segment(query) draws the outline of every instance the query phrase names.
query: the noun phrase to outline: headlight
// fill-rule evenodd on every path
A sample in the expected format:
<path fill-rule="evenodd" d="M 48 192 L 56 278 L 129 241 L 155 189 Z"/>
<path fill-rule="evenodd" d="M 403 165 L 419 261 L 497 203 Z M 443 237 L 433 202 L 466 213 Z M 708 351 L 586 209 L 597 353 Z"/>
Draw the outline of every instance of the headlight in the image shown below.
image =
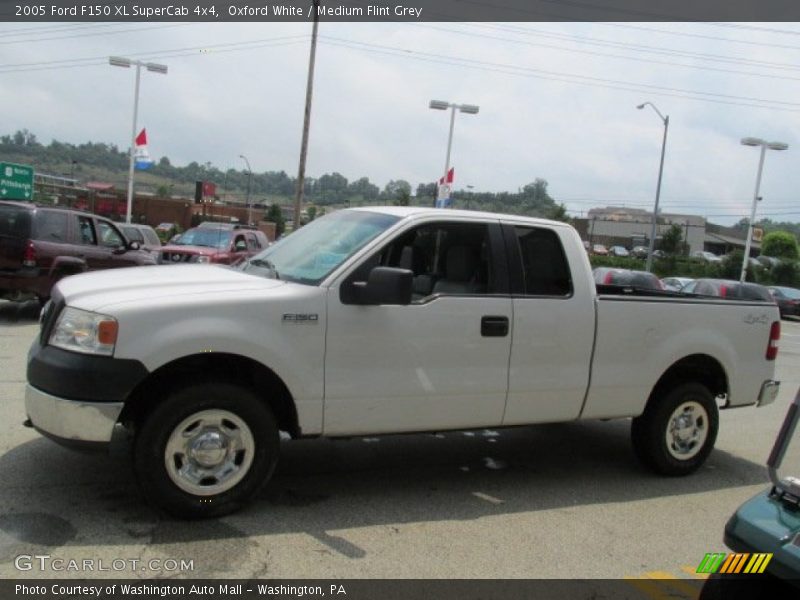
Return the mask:
<path fill-rule="evenodd" d="M 49 344 L 70 351 L 107 356 L 113 355 L 117 338 L 118 324 L 115 318 L 70 307 L 66 307 L 61 313 L 50 337 Z"/>
<path fill-rule="evenodd" d="M 210 263 L 210 257 L 206 255 L 196 255 L 193 260 L 193 262 L 198 263 Z"/>

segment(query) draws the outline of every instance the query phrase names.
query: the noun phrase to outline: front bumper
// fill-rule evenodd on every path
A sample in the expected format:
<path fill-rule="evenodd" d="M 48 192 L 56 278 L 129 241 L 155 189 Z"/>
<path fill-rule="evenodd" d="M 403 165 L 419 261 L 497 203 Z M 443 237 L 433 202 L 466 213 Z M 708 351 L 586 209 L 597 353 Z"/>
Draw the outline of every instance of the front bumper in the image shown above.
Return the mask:
<path fill-rule="evenodd" d="M 48 394 L 28 384 L 26 388 L 25 401 L 27 414 L 33 426 L 44 435 L 66 443 L 110 443 L 115 424 L 123 408 L 123 402 L 93 402 L 69 400 Z"/>

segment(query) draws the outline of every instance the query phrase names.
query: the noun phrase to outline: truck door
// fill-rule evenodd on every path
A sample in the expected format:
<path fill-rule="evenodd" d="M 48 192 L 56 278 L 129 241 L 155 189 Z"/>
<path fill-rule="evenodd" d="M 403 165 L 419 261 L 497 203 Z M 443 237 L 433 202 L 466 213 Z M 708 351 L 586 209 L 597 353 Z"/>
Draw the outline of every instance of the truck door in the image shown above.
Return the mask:
<path fill-rule="evenodd" d="M 573 246 L 564 242 L 569 231 L 565 228 L 540 227 L 504 224 L 503 229 L 509 257 L 509 271 L 513 300 L 514 322 L 510 362 L 508 398 L 503 424 L 509 425 L 572 420 L 579 416 L 588 385 L 594 338 L 594 295 L 589 286 L 594 284 L 585 272 L 573 279 L 566 251 Z M 584 259 L 583 248 L 574 250 Z"/>
<path fill-rule="evenodd" d="M 499 224 L 467 220 L 440 220 L 408 226 L 383 248 L 365 260 L 329 290 L 325 375 L 324 433 L 329 435 L 467 428 L 501 424 L 506 397 L 512 311 L 504 246 Z M 366 306 L 351 303 L 345 290 L 355 282 L 364 281 L 374 266 L 390 266 L 408 269 L 414 273 L 414 294 L 411 304 L 403 306 Z"/>

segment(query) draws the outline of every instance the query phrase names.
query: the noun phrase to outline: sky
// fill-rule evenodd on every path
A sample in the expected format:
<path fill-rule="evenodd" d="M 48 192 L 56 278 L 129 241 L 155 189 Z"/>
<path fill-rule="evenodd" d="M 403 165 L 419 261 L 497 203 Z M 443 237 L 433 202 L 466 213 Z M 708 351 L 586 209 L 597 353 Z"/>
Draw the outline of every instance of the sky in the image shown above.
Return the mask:
<path fill-rule="evenodd" d="M 766 151 L 757 216 L 800 222 L 800 93 L 800 23 L 661 23 L 323 23 L 319 26 L 307 176 L 338 172 L 352 181 L 364 175 L 382 188 L 390 179 L 405 179 L 415 186 L 438 179 L 444 168 L 450 114 L 427 108 L 431 98 L 480 106 L 478 115 L 456 113 L 452 152 L 456 190 L 515 191 L 539 177 L 548 180 L 550 195 L 578 217 L 593 207 L 609 205 L 653 209 L 664 125 L 650 105 L 639 111 L 635 106 L 650 101 L 670 119 L 661 196 L 662 211 L 706 216 L 713 222 L 730 224 L 750 215 L 760 150 L 739 144 L 747 135 L 789 144 L 788 152 Z M 168 75 L 142 71 L 138 125 L 147 129 L 151 156 L 168 156 L 174 165 L 209 162 L 220 169 L 246 169 L 240 155 L 247 156 L 254 172 L 279 171 L 297 175 L 312 24 L 300 23 L 0 23 L 0 135 L 27 128 L 45 145 L 53 139 L 68 143 L 105 142 L 128 148 L 133 110 L 134 70 L 109 66 L 108 56 L 115 55 L 167 64 Z"/>

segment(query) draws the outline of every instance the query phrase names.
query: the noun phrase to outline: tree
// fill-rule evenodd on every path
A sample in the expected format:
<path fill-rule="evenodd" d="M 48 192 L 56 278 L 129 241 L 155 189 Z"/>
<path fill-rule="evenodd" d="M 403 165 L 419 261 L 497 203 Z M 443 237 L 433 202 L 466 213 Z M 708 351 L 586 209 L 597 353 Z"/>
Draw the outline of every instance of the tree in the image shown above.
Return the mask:
<path fill-rule="evenodd" d="M 404 180 L 390 180 L 386 185 L 383 192 L 384 199 L 398 205 L 401 201 L 406 203 L 403 205 L 408 205 L 411 193 L 411 184 Z"/>
<path fill-rule="evenodd" d="M 306 209 L 307 217 L 308 217 L 307 221 L 310 222 L 314 220 L 317 214 L 317 207 L 314 205 L 309 205 Z"/>
<path fill-rule="evenodd" d="M 796 260 L 798 257 L 798 243 L 797 239 L 792 233 L 785 231 L 775 231 L 764 236 L 761 246 L 761 252 L 763 255 Z"/>
<path fill-rule="evenodd" d="M 671 255 L 682 253 L 683 247 L 683 228 L 677 224 L 672 224 L 668 231 L 662 235 L 660 247 L 666 254 Z"/>
<path fill-rule="evenodd" d="M 283 217 L 283 212 L 281 208 L 277 203 L 272 203 L 262 219 L 266 221 L 275 223 L 276 227 L 276 237 L 278 237 L 285 231 L 285 221 Z"/>

